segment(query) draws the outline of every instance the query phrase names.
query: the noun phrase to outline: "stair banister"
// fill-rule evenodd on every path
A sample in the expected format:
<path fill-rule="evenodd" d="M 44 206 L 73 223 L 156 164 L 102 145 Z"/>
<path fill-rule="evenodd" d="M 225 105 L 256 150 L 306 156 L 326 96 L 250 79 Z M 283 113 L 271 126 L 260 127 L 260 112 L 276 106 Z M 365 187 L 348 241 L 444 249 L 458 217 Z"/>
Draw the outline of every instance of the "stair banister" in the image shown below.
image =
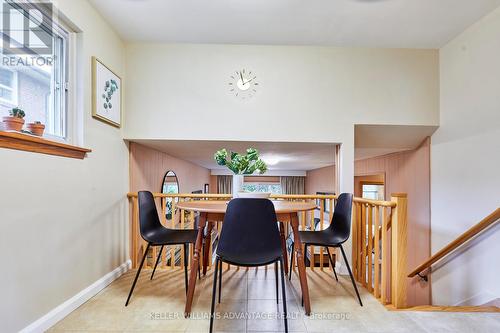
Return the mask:
<path fill-rule="evenodd" d="M 407 276 L 411 278 L 418 275 L 425 279 L 427 277 L 420 274 L 429 269 L 432 265 L 446 256 L 451 253 L 463 244 L 475 237 L 480 233 L 492 225 L 500 219 L 500 208 L 497 209 L 478 223 L 466 231 L 454 240 L 444 247 L 415 269 Z"/>

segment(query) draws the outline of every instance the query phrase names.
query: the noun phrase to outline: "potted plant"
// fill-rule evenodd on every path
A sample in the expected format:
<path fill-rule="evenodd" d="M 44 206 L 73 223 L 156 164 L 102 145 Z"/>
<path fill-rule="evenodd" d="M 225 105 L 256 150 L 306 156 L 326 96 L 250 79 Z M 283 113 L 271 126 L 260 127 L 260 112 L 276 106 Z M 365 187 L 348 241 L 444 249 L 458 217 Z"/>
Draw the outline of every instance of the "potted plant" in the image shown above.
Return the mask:
<path fill-rule="evenodd" d="M 37 136 L 43 136 L 45 125 L 43 124 L 39 121 L 35 121 L 32 123 L 28 123 L 27 125 L 27 129 L 32 133 Z"/>
<path fill-rule="evenodd" d="M 7 130 L 21 131 L 23 126 L 25 122 L 23 118 L 25 117 L 25 112 L 21 109 L 17 107 L 12 109 L 9 112 L 9 116 L 5 116 L 3 117 L 4 129 Z"/>
<path fill-rule="evenodd" d="M 267 165 L 263 160 L 259 158 L 259 153 L 257 149 L 251 148 L 248 148 L 245 156 L 236 152 L 229 152 L 225 149 L 221 149 L 214 154 L 214 158 L 218 165 L 225 166 L 234 173 L 232 188 L 233 197 L 237 197 L 240 191 L 242 191 L 244 179 L 244 175 L 250 175 L 255 173 L 264 174 L 267 170 Z"/>

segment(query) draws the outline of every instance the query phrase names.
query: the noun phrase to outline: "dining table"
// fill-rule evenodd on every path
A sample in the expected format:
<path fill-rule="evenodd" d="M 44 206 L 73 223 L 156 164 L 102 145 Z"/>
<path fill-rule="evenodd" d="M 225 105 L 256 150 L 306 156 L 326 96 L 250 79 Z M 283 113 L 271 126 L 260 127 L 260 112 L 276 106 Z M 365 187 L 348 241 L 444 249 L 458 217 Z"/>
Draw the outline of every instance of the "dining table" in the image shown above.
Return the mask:
<path fill-rule="evenodd" d="M 195 201 L 185 201 L 177 203 L 176 207 L 181 210 L 199 212 L 198 231 L 190 270 L 185 312 L 186 317 L 190 316 L 197 280 L 198 268 L 200 265 L 201 252 L 204 239 L 206 244 L 210 244 L 210 240 L 214 223 L 219 221 L 223 221 L 227 206 L 228 201 L 218 200 L 199 200 Z M 299 213 L 316 210 L 317 206 L 314 202 L 304 202 L 281 200 L 273 201 L 277 219 L 281 224 L 288 223 L 292 226 L 294 241 L 295 244 L 301 244 L 299 233 Z M 296 256 L 300 283 L 303 299 L 305 314 L 310 315 L 311 309 L 304 257 L 302 250 L 302 246 L 294 246 Z M 205 246 L 203 258 L 203 273 L 206 274 L 210 246 Z M 287 260 L 285 240 L 283 227 L 280 227 L 280 231 L 285 260 L 285 267 L 287 267 Z M 207 232 L 205 233 L 205 227 L 207 227 Z"/>

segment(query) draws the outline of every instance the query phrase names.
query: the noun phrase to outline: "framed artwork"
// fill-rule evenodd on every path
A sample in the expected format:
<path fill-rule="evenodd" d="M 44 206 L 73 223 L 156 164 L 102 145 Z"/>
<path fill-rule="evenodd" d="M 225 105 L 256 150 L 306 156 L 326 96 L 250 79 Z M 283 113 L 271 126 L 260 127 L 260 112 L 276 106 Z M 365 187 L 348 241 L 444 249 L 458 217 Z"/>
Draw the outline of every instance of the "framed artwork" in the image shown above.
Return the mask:
<path fill-rule="evenodd" d="M 209 184 L 204 184 L 204 194 L 208 194 L 209 192 Z"/>
<path fill-rule="evenodd" d="M 92 116 L 95 118 L 117 127 L 121 127 L 122 91 L 122 83 L 121 78 L 108 67 L 101 62 L 98 58 L 92 56 Z"/>

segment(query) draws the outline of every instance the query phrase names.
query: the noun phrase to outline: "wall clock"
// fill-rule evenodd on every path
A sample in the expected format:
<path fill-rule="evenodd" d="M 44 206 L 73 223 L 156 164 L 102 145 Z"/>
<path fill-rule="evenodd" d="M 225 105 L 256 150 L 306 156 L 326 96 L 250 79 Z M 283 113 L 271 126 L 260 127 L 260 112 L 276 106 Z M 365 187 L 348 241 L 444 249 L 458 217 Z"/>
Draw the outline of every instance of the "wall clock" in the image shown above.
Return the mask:
<path fill-rule="evenodd" d="M 229 91 L 236 97 L 242 99 L 248 99 L 252 97 L 256 93 L 259 86 L 256 75 L 251 71 L 243 69 L 236 71 L 231 75 L 228 83 Z"/>

